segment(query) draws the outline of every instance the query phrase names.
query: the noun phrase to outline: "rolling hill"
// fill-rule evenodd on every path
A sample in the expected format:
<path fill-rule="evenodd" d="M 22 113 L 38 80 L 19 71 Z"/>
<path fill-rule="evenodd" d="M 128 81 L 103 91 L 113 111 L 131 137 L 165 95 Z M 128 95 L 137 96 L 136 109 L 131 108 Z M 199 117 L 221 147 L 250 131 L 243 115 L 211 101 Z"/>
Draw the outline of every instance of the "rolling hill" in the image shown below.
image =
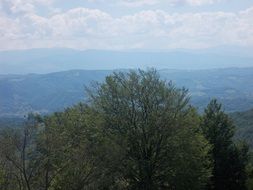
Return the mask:
<path fill-rule="evenodd" d="M 102 81 L 113 70 L 73 70 L 68 71 L 45 74 L 8 75 L 0 75 L 0 117 L 11 117 L 16 116 L 21 117 L 31 111 L 45 114 L 55 111 L 61 110 L 67 107 L 84 100 L 85 96 L 84 86 L 90 85 L 91 81 Z M 230 112 L 247 110 L 253 107 L 253 83 L 249 82 L 253 80 L 253 68 L 228 68 L 226 69 L 196 70 L 172 70 L 164 69 L 159 71 L 162 78 L 167 80 L 171 80 L 179 87 L 184 87 L 188 88 L 192 103 L 199 108 L 200 112 L 212 98 L 218 98 L 224 105 L 226 111 Z"/>

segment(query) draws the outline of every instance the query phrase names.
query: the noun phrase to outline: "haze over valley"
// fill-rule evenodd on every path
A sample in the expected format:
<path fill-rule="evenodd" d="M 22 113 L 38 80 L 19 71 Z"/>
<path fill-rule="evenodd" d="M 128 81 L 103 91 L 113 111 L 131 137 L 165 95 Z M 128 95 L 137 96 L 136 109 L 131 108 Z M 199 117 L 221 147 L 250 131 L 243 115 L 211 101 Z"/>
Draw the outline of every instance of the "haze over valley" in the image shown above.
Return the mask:
<path fill-rule="evenodd" d="M 236 67 L 240 68 L 253 66 L 253 55 L 246 50 L 241 48 L 234 48 L 226 52 L 224 48 L 217 48 L 202 50 L 182 50 L 178 49 L 165 51 L 139 50 L 114 51 L 110 50 L 88 50 L 60 49 L 55 48 L 51 49 L 36 49 L 7 51 L 0 51 L 0 61 L 1 67 L 0 74 L 17 74 L 40 73 L 38 74 L 63 71 L 80 69 L 85 70 L 102 70 L 125 69 L 135 69 L 139 68 L 144 69 L 150 68 L 163 69 L 192 70 Z M 238 53 L 234 54 L 236 50 Z"/>
<path fill-rule="evenodd" d="M 15 116 L 22 117 L 30 112 L 36 112 L 44 114 L 50 113 L 54 111 L 61 111 L 67 107 L 85 100 L 85 86 L 89 86 L 95 81 L 101 82 L 104 81 L 105 77 L 113 72 L 113 70 L 73 70 L 69 71 L 59 72 L 54 73 L 44 74 L 7 75 L 0 75 L 0 116 L 10 117 Z M 253 68 L 227 68 L 223 69 L 195 70 L 171 70 L 167 69 L 159 70 L 159 73 L 162 79 L 170 80 L 179 87 L 183 87 L 188 88 L 192 103 L 199 108 L 199 111 L 203 111 L 203 109 L 212 98 L 217 98 L 224 104 L 225 110 L 229 112 L 238 111 L 244 111 L 253 107 L 253 83 L 247 82 L 253 80 Z M 121 70 L 126 72 L 128 70 Z"/>

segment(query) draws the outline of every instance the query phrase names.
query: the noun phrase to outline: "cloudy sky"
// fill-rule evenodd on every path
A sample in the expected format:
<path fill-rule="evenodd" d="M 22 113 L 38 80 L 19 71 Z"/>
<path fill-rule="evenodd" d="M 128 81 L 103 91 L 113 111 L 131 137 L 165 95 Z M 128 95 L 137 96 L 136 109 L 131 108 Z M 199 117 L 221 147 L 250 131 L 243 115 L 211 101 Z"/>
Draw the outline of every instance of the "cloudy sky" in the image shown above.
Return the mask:
<path fill-rule="evenodd" d="M 61 47 L 80 49 L 112 49 L 116 50 L 129 49 L 161 49 L 165 50 L 178 48 L 193 49 L 209 48 L 220 46 L 242 47 L 251 49 L 253 46 L 253 0 L 71 0 L 0 0 L 0 50 Z"/>

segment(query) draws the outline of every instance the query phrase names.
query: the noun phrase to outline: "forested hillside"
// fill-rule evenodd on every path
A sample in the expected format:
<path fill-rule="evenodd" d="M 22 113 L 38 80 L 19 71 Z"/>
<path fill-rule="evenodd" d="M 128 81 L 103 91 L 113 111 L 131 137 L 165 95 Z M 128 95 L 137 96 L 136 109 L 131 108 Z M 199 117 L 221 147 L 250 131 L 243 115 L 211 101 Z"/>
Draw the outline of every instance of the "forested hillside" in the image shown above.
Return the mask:
<path fill-rule="evenodd" d="M 62 110 L 67 107 L 84 100 L 85 97 L 84 94 L 85 85 L 89 85 L 93 80 L 101 81 L 112 71 L 66 71 L 68 72 L 63 72 L 41 75 L 32 74 L 28 75 L 16 75 L 6 76 L 4 75 L 0 76 L 0 115 L 9 117 L 17 116 L 22 117 L 26 114 L 30 112 L 47 113 L 58 110 Z"/>
<path fill-rule="evenodd" d="M 237 127 L 236 138 L 246 140 L 247 144 L 248 142 L 252 149 L 253 147 L 253 109 L 243 112 L 240 112 L 232 113 L 231 116 Z"/>
<path fill-rule="evenodd" d="M 0 75 L 0 117 L 11 117 L 15 116 L 22 117 L 29 112 L 48 113 L 62 110 L 67 107 L 84 100 L 86 96 L 84 89 L 84 85 L 89 86 L 92 81 L 103 81 L 106 76 L 114 71 L 93 71 L 76 70 L 72 71 L 68 71 L 41 75 L 37 74 L 21 75 Z M 188 71 L 184 70 L 159 70 L 162 79 L 171 80 L 178 86 L 188 88 L 192 103 L 199 108 L 199 111 L 203 111 L 204 107 L 207 105 L 211 98 L 218 98 L 223 104 L 226 111 L 230 112 L 247 110 L 253 108 L 253 83 L 249 82 L 253 80 L 253 68 L 232 68 L 228 69 L 220 69 Z"/>
<path fill-rule="evenodd" d="M 23 126 L 19 128 L 1 128 L 0 133 L 0 189 L 9 190 L 36 190 L 40 189 L 47 190 L 157 190 L 167 189 L 184 190 L 188 189 L 195 190 L 241 190 L 252 189 L 252 177 L 253 169 L 249 159 L 250 154 L 247 145 L 233 141 L 235 127 L 229 117 L 223 110 L 222 105 L 215 99 L 211 100 L 201 115 L 189 101 L 189 94 L 185 88 L 180 88 L 168 81 L 161 80 L 156 70 L 140 71 L 118 72 L 106 77 L 104 82 L 91 86 L 86 89 L 87 94 L 86 101 L 68 108 L 64 111 L 42 116 L 35 114 L 28 116 Z"/>

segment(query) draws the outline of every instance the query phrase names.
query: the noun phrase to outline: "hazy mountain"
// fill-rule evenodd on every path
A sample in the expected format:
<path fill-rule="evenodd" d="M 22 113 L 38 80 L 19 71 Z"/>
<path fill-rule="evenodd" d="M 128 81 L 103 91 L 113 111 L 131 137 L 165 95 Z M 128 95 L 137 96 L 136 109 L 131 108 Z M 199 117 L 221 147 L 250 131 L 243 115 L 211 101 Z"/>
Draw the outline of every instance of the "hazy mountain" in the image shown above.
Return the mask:
<path fill-rule="evenodd" d="M 74 70 L 69 71 L 46 74 L 9 75 L 0 75 L 0 116 L 21 116 L 30 111 L 36 111 L 42 113 L 46 113 L 59 110 L 72 105 L 85 99 L 84 85 L 88 85 L 93 81 L 102 81 L 106 75 L 110 74 L 113 70 L 94 70 L 90 71 L 86 70 Z M 191 71 L 183 70 L 170 70 L 166 69 L 158 71 L 162 78 L 174 81 L 178 87 L 185 87 L 189 89 L 193 104 L 197 106 L 201 111 L 203 109 L 212 97 L 216 97 L 223 103 L 227 111 L 240 111 L 249 109 L 253 107 L 253 83 L 250 82 L 253 80 L 253 68 L 232 68 L 228 69 L 222 69 L 200 70 Z"/>
<path fill-rule="evenodd" d="M 227 52 L 221 51 L 217 49 L 208 49 L 200 51 L 186 50 L 179 50 L 167 52 L 147 51 L 112 51 L 92 50 L 82 51 L 70 49 L 33 49 L 27 50 L 5 51 L 0 52 L 0 74 L 46 73 L 77 69 L 96 70 L 106 69 L 107 70 L 122 68 L 141 68 L 154 67 L 158 69 L 207 69 L 216 68 L 239 67 L 246 67 L 253 66 L 253 56 L 248 56 L 248 54 L 238 53 L 236 54 L 231 51 Z"/>
<path fill-rule="evenodd" d="M 211 98 L 216 98 L 221 101 L 224 105 L 225 109 L 229 112 L 240 111 L 244 111 L 253 108 L 253 83 L 251 82 L 253 79 L 253 68 L 227 68 L 225 69 L 197 70 L 195 71 L 181 71 L 169 72 L 168 70 L 160 71 L 163 78 L 174 80 L 177 86 L 183 86 L 189 89 L 191 97 L 192 103 L 196 106 L 201 110 L 207 105 Z"/>
<path fill-rule="evenodd" d="M 111 72 L 109 71 L 66 71 L 68 72 L 63 72 L 47 74 L 10 75 L 0 75 L 0 115 L 22 115 L 27 112 L 34 111 L 42 113 L 45 113 L 62 109 L 65 107 L 70 106 L 84 99 L 84 85 L 90 84 L 90 82 L 94 80 L 99 81 L 103 80 L 105 76 Z"/>

